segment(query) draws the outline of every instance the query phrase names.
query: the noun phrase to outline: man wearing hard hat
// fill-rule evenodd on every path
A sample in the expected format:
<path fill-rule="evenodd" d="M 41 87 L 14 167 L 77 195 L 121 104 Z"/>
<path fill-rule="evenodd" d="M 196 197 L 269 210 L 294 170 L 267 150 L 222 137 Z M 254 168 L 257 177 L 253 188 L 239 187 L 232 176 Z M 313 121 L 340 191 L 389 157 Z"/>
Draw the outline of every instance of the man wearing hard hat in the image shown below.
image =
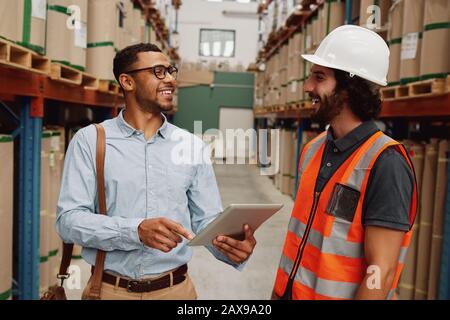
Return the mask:
<path fill-rule="evenodd" d="M 346 25 L 335 29 L 322 42 L 313 55 L 301 55 L 313 64 L 304 88 L 311 98 L 315 110 L 312 119 L 330 125 L 328 130 L 322 133 L 303 148 L 299 165 L 299 185 L 275 282 L 272 298 L 277 299 L 393 299 L 411 237 L 417 206 L 417 188 L 412 164 L 404 147 L 379 130 L 374 121 L 381 109 L 379 86 L 385 86 L 389 63 L 389 50 L 384 40 L 374 32 L 358 26 Z"/>

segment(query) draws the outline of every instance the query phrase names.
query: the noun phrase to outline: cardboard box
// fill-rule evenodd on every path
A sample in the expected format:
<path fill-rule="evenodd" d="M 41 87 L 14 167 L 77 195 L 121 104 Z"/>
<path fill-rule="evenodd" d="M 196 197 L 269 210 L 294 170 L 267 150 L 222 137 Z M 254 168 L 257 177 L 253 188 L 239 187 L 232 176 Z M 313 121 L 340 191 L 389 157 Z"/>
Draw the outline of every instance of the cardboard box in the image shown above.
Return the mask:
<path fill-rule="evenodd" d="M 10 136 L 0 135 L 0 161 L 1 165 L 0 176 L 0 255 L 0 294 L 6 293 L 12 289 L 13 265 L 13 185 L 13 170 L 14 144 L 12 139 Z M 11 295 L 5 299 L 11 299 Z"/>
<path fill-rule="evenodd" d="M 413 232 L 412 236 L 405 261 L 405 263 L 398 286 L 399 294 L 399 298 L 403 300 L 413 300 L 415 292 L 415 280 L 417 259 L 418 236 L 420 220 L 420 205 L 417 214 L 413 228 Z M 419 195 L 421 190 L 423 172 L 425 148 L 423 144 L 416 143 L 409 141 L 405 141 L 404 144 L 407 149 L 414 167 Z"/>
<path fill-rule="evenodd" d="M 423 29 L 424 0 L 404 0 L 402 35 L 403 33 L 402 40 L 400 60 L 400 79 L 402 83 L 406 83 L 419 80 L 420 72 L 421 48 L 422 44 L 421 33 Z"/>
<path fill-rule="evenodd" d="M 443 140 L 439 143 L 438 156 L 436 187 L 434 201 L 434 208 L 432 232 L 432 240 L 430 260 L 430 265 L 428 289 L 428 300 L 434 300 L 438 298 L 439 282 L 442 250 L 443 232 L 445 209 L 445 204 L 447 192 L 447 168 L 448 162 L 447 153 L 449 150 L 449 143 L 447 140 Z"/>
<path fill-rule="evenodd" d="M 437 149 L 437 141 L 433 141 L 425 147 L 425 157 L 423 179 L 420 200 L 421 207 L 420 216 L 420 225 L 418 235 L 417 270 L 416 268 L 415 285 L 415 293 L 414 298 L 417 300 L 427 299 L 429 276 L 430 257 L 431 245 L 431 241 L 434 207 L 436 185 L 437 163 L 438 156 Z"/>

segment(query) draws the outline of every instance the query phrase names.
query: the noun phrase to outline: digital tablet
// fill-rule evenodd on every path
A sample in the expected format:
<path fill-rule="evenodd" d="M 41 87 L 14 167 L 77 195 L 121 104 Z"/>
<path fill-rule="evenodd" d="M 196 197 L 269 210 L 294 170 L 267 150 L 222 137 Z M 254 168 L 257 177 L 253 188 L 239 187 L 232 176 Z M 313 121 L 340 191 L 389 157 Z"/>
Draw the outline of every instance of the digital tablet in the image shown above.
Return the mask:
<path fill-rule="evenodd" d="M 214 238 L 220 235 L 225 235 L 236 239 L 243 240 L 245 235 L 243 229 L 244 224 L 248 224 L 254 231 L 264 222 L 283 207 L 283 204 L 230 204 L 220 215 L 198 234 L 187 244 L 190 246 L 202 246 L 211 244 Z"/>

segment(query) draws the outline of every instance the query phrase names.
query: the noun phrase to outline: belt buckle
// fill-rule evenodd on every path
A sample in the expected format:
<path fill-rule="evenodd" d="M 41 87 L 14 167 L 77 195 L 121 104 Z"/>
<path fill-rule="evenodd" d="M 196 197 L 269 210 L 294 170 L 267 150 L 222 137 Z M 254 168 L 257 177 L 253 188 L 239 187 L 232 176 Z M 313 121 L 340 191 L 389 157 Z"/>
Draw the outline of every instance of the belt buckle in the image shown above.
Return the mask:
<path fill-rule="evenodd" d="M 140 281 L 138 280 L 129 280 L 127 286 L 127 291 L 129 292 L 140 293 L 149 292 L 151 288 L 150 287 L 151 281 L 149 280 Z"/>

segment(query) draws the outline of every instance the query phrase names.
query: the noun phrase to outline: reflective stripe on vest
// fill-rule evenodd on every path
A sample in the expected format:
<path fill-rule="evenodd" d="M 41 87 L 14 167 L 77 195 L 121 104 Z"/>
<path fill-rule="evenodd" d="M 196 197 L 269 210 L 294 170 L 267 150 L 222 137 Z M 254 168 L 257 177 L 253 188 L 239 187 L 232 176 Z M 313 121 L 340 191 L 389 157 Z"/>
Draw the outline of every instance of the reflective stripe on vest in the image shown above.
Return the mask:
<path fill-rule="evenodd" d="M 299 170 L 299 181 L 300 179 L 302 174 L 316 153 L 319 149 L 321 145 L 325 142 L 326 138 L 326 131 L 325 131 L 309 142 L 305 147 L 305 151 Z"/>
<path fill-rule="evenodd" d="M 316 276 L 315 273 L 301 266 L 300 265 L 294 280 L 305 286 L 312 289 L 317 293 L 322 295 L 340 299 L 350 299 L 354 297 L 359 287 L 358 283 L 345 282 L 322 279 Z M 280 262 L 280 267 L 284 270 L 291 270 L 293 267 L 293 262 L 287 257 L 283 255 Z"/>

